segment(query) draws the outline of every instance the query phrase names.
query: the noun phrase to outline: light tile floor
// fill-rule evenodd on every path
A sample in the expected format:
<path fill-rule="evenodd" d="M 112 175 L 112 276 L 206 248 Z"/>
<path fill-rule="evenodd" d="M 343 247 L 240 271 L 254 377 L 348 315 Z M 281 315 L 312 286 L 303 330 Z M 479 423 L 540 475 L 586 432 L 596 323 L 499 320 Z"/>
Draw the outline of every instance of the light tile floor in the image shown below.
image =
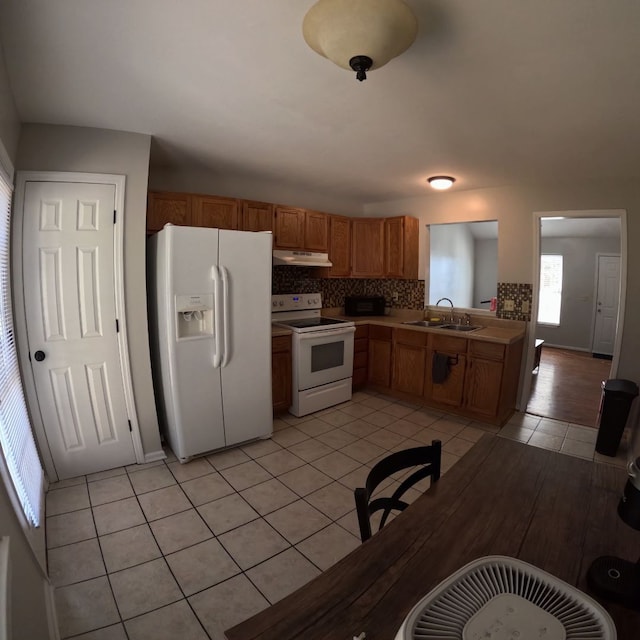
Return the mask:
<path fill-rule="evenodd" d="M 169 451 L 167 461 L 116 469 L 53 484 L 48 492 L 46 525 L 49 573 L 54 584 L 61 637 L 88 640 L 223 639 L 223 631 L 276 602 L 321 573 L 360 544 L 352 490 L 362 485 L 371 466 L 390 452 L 442 440 L 444 473 L 453 466 L 485 432 L 593 460 L 596 430 L 525 414 L 516 414 L 503 429 L 408 405 L 373 393 L 359 392 L 348 403 L 301 418 L 288 415 L 274 421 L 273 438 L 180 464 Z M 596 453 L 594 459 L 623 466 L 626 457 L 609 458 Z M 414 488 L 408 500 L 421 494 Z"/>

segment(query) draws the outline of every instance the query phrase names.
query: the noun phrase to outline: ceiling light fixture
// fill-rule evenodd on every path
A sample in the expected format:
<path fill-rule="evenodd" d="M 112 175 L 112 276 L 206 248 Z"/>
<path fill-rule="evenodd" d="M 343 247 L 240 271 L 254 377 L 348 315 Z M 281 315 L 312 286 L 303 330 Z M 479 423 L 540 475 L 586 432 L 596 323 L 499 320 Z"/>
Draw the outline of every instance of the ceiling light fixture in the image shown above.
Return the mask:
<path fill-rule="evenodd" d="M 367 71 L 379 68 L 409 48 L 416 38 L 418 25 L 416 17 L 403 0 L 319 0 L 306 14 L 303 23 L 303 36 L 308 45 L 315 51 L 345 69 L 353 69 L 359 82 L 365 80 Z"/>
<path fill-rule="evenodd" d="M 445 190 L 450 188 L 455 182 L 455 178 L 447 176 L 434 176 L 427 179 L 431 187 L 437 190 Z"/>

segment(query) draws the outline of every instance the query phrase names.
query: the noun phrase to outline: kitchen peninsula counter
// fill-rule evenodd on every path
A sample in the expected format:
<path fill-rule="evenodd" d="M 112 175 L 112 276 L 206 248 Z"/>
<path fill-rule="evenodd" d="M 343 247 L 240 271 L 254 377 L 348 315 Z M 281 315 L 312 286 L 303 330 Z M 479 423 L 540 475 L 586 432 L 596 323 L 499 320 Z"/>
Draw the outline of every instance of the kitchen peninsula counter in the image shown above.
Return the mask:
<path fill-rule="evenodd" d="M 451 336 L 455 335 L 467 339 L 508 345 L 515 343 L 524 338 L 525 334 L 525 323 L 519 321 L 503 320 L 492 317 L 471 316 L 471 325 L 481 325 L 481 329 L 465 332 L 444 329 L 438 326 L 428 327 L 421 327 L 404 323 L 423 319 L 423 312 L 412 310 L 393 310 L 392 315 L 386 316 L 347 316 L 342 313 L 342 309 L 323 309 L 323 315 L 339 318 L 355 322 L 356 326 L 365 324 L 382 326 Z"/>

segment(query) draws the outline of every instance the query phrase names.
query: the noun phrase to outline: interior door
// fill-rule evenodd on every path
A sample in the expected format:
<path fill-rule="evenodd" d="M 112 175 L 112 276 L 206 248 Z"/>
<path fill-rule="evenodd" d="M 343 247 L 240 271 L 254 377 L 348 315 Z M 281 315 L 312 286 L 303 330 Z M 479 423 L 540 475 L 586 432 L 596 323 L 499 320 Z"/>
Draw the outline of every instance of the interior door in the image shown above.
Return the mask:
<path fill-rule="evenodd" d="M 114 236 L 115 185 L 54 182 L 28 182 L 25 191 L 23 233 L 23 257 L 24 293 L 29 349 L 39 407 L 49 446 L 58 476 L 62 479 L 134 463 L 136 459 L 127 414 L 117 337 L 115 295 Z"/>
<path fill-rule="evenodd" d="M 620 278 L 620 256 L 600 255 L 597 264 L 597 286 L 595 319 L 592 352 L 596 354 L 613 355 L 616 334 L 619 300 Z"/>

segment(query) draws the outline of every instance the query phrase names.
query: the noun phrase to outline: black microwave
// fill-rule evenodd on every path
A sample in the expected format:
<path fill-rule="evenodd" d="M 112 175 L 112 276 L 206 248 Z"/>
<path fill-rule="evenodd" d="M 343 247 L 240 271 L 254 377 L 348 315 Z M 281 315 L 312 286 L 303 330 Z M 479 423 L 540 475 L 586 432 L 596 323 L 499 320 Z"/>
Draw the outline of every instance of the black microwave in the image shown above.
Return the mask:
<path fill-rule="evenodd" d="M 350 316 L 380 316 L 385 314 L 385 298 L 382 296 L 345 296 L 345 315 Z"/>

